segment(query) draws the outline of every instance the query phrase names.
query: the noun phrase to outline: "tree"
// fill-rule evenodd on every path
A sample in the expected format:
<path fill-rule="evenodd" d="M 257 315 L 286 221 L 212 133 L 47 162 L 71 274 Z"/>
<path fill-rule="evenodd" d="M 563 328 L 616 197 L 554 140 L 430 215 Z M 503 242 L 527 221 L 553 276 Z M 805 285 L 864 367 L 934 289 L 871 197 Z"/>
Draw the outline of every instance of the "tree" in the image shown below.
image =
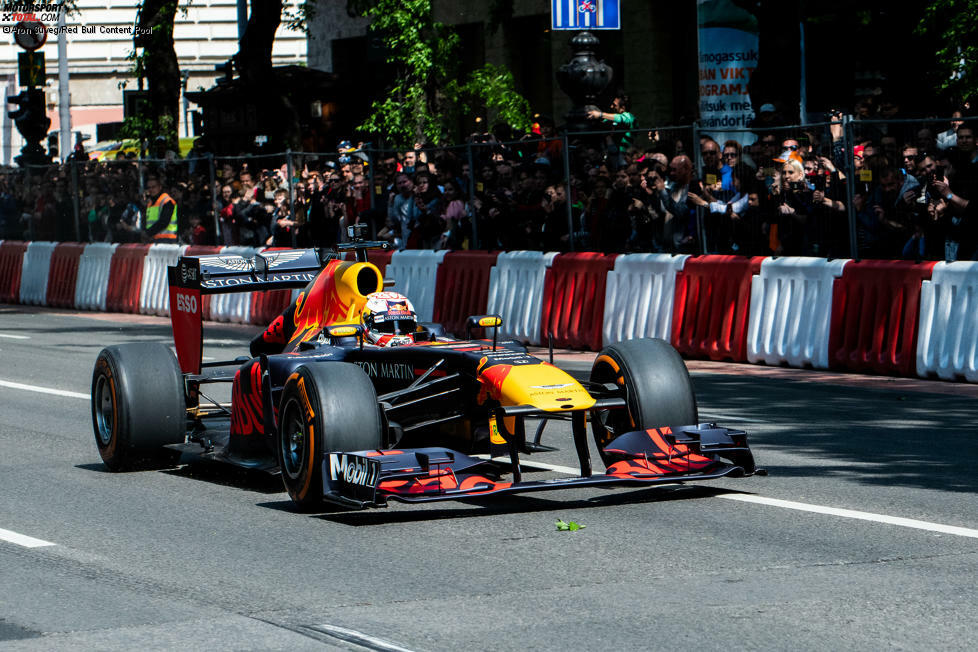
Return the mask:
<path fill-rule="evenodd" d="M 143 0 L 137 16 L 137 29 L 133 39 L 134 49 L 134 72 L 140 78 L 146 77 L 148 97 L 146 104 L 147 114 L 129 119 L 124 128 L 124 135 L 142 140 L 152 140 L 158 137 L 163 137 L 167 149 L 178 151 L 178 139 L 177 128 L 179 120 L 180 72 L 173 39 L 174 18 L 178 7 L 178 0 Z"/>
<path fill-rule="evenodd" d="M 371 19 L 370 30 L 382 39 L 388 51 L 387 63 L 394 68 L 395 80 L 382 99 L 373 102 L 370 114 L 359 127 L 360 131 L 382 134 L 389 144 L 398 147 L 410 147 L 417 143 L 439 144 L 453 136 L 453 125 L 461 111 L 480 112 L 480 104 L 494 114 L 487 117 L 503 120 L 515 128 L 526 129 L 529 125 L 529 104 L 514 90 L 512 74 L 503 69 L 488 65 L 476 71 L 463 80 L 458 79 L 457 59 L 453 57 L 460 38 L 452 28 L 436 21 L 432 17 L 431 0 L 350 0 L 349 8 Z"/>
<path fill-rule="evenodd" d="M 937 81 L 938 90 L 947 92 L 959 102 L 969 100 L 973 102 L 978 95 L 978 0 L 933 0 L 924 10 L 924 14 L 917 28 L 919 33 L 935 37 L 939 45 L 934 59 L 941 77 Z"/>
<path fill-rule="evenodd" d="M 513 75 L 508 69 L 486 63 L 482 68 L 474 70 L 462 84 L 454 80 L 449 84 L 445 94 L 456 99 L 456 111 L 471 115 L 483 115 L 489 125 L 504 123 L 518 130 L 526 131 L 530 126 L 530 106 L 526 99 L 516 91 Z"/>
<path fill-rule="evenodd" d="M 265 115 L 276 115 L 276 125 L 281 128 L 282 144 L 290 148 L 298 148 L 301 140 L 301 135 L 298 112 L 289 98 L 287 91 L 273 73 L 272 54 L 275 35 L 282 21 L 284 5 L 283 0 L 251 0 L 249 20 L 239 43 L 239 51 L 234 57 L 234 64 L 247 88 L 252 89 L 251 97 L 266 107 Z"/>

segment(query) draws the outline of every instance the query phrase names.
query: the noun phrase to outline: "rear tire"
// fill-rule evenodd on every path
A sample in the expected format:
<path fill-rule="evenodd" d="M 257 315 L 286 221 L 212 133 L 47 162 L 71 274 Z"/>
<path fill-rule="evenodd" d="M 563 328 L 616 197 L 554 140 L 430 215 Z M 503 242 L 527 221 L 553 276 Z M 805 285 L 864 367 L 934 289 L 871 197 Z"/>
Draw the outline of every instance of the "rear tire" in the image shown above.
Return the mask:
<path fill-rule="evenodd" d="M 165 445 L 185 442 L 187 427 L 187 416 L 182 373 L 174 355 L 167 346 L 159 343 L 131 343 L 107 347 L 101 351 L 94 367 L 91 393 L 93 426 L 97 446 L 104 463 L 111 471 L 123 471 L 141 467 L 154 467 L 171 465 L 179 459 L 179 452 L 165 449 Z"/>
<path fill-rule="evenodd" d="M 685 364 L 678 352 L 666 341 L 659 339 L 632 339 L 611 345 L 602 350 L 593 363 L 590 379 L 594 382 L 616 384 L 621 390 L 627 404 L 627 410 L 592 410 L 591 421 L 593 437 L 603 460 L 608 464 L 610 459 L 603 452 L 604 447 L 616 437 L 626 432 L 665 426 L 689 425 L 698 423 L 698 413 L 694 390 Z"/>
<path fill-rule="evenodd" d="M 357 365 L 338 362 L 324 362 L 300 366 L 288 378 L 284 387 L 280 406 L 277 451 L 283 481 L 291 499 L 301 511 L 312 511 L 321 507 L 323 490 L 322 463 L 327 453 L 379 449 L 382 445 L 382 421 L 376 392 L 370 379 Z"/>

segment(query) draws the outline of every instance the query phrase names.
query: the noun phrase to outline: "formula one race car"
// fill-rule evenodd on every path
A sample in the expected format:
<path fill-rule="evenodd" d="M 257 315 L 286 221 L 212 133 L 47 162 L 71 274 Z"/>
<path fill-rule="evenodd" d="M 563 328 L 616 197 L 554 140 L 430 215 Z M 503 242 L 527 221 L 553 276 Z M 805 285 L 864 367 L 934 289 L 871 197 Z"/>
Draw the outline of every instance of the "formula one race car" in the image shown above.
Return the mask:
<path fill-rule="evenodd" d="M 304 511 L 323 507 L 323 501 L 354 508 L 386 506 L 388 499 L 417 502 L 603 484 L 643 484 L 753 475 L 757 470 L 744 432 L 698 423 L 696 402 L 685 364 L 672 346 L 661 340 L 630 340 L 606 347 L 596 358 L 588 382 L 580 382 L 551 363 L 529 355 L 522 343 L 498 339 L 499 315 L 479 315 L 468 318 L 469 334 L 478 329 L 485 339 L 454 339 L 435 324 L 419 324 L 407 297 L 387 291 L 379 268 L 367 261 L 367 248 L 387 245 L 356 240 L 342 249 L 356 251 L 356 261 L 343 260 L 344 251 L 288 250 L 260 253 L 250 258 L 232 255 L 187 256 L 168 269 L 169 297 L 176 356 L 162 343 L 135 343 L 107 347 L 97 356 L 92 383 L 92 412 L 96 442 L 103 461 L 113 471 L 174 462 L 194 456 L 280 473 L 292 501 Z M 304 287 L 293 303 L 251 342 L 251 356 L 230 361 L 202 363 L 202 297 L 208 294 Z M 526 438 L 526 419 L 570 421 L 580 465 L 580 476 L 525 480 L 519 455 L 532 449 Z M 587 419 L 606 471 L 592 473 L 586 426 Z M 230 403 L 209 399 L 207 385 L 230 382 Z"/>

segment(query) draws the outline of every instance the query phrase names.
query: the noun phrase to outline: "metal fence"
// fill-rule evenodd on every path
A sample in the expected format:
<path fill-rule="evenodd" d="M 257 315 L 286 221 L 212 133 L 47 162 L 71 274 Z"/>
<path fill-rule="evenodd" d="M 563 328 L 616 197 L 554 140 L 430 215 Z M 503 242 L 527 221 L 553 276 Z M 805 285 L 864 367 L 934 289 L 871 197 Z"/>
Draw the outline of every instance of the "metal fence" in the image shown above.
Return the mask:
<path fill-rule="evenodd" d="M 187 243 L 331 247 L 344 239 L 347 224 L 368 223 L 371 234 L 402 248 L 486 249 L 534 249 L 554 251 L 665 252 L 870 258 L 950 259 L 975 256 L 973 229 L 962 227 L 961 207 L 945 197 L 953 192 L 968 199 L 975 190 L 973 146 L 955 144 L 957 126 L 978 127 L 977 119 L 856 120 L 847 116 L 836 122 L 714 131 L 686 125 L 566 134 L 530 134 L 517 141 L 498 142 L 490 136 L 474 137 L 462 144 L 402 151 L 365 146 L 328 153 L 288 152 L 266 155 L 159 160 L 126 159 L 0 170 L 0 237 L 31 240 L 138 241 L 145 226 L 145 179 L 155 175 L 177 203 L 179 238 Z"/>

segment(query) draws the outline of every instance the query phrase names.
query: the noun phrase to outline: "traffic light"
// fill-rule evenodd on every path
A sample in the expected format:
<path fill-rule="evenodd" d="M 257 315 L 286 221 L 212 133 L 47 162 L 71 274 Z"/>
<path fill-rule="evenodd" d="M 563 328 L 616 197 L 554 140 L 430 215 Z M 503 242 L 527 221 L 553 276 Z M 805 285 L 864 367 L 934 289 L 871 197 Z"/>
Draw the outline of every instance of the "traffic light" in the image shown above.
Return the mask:
<path fill-rule="evenodd" d="M 47 148 L 49 156 L 55 159 L 59 158 L 59 136 L 58 132 L 52 132 L 47 135 Z"/>
<path fill-rule="evenodd" d="M 7 96 L 7 103 L 18 105 L 18 108 L 8 111 L 9 118 L 18 122 L 28 120 L 30 116 L 31 105 L 29 91 L 22 91 L 14 96 Z"/>

